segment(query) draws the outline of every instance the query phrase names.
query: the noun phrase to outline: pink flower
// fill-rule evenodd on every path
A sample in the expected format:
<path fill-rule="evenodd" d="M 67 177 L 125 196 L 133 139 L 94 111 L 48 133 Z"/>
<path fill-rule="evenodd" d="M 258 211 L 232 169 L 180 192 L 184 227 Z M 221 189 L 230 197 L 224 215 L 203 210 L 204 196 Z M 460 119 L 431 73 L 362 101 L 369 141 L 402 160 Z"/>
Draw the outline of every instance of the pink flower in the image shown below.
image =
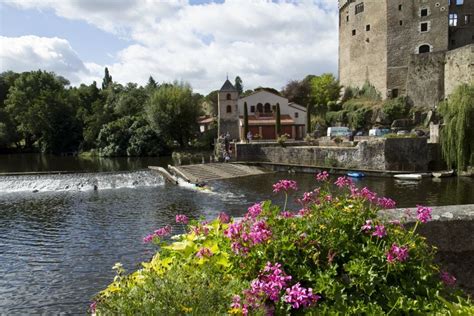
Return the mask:
<path fill-rule="evenodd" d="M 209 228 L 207 226 L 200 224 L 197 226 L 195 226 L 191 228 L 192 232 L 194 232 L 195 235 L 201 235 L 207 236 L 209 233 Z"/>
<path fill-rule="evenodd" d="M 241 297 L 238 295 L 234 295 L 232 300 L 232 304 L 230 305 L 232 309 L 240 309 L 241 307 Z"/>
<path fill-rule="evenodd" d="M 297 283 L 291 287 L 286 289 L 286 294 L 283 298 L 285 302 L 291 304 L 292 308 L 297 309 L 301 307 L 306 307 L 310 306 L 314 304 L 321 298 L 319 295 L 313 294 L 311 287 L 307 289 L 300 286 L 300 283 Z"/>
<path fill-rule="evenodd" d="M 196 257 L 201 258 L 208 258 L 212 256 L 213 255 L 212 251 L 209 248 L 203 247 L 196 253 Z"/>
<path fill-rule="evenodd" d="M 395 242 L 391 247 L 389 251 L 386 255 L 387 257 L 387 261 L 390 263 L 397 261 L 401 262 L 406 261 L 409 255 L 408 254 L 408 247 L 406 246 L 398 246 Z"/>
<path fill-rule="evenodd" d="M 396 204 L 396 202 L 389 198 L 383 197 L 377 199 L 377 205 L 383 208 L 384 209 L 391 209 L 395 208 Z"/>
<path fill-rule="evenodd" d="M 366 220 L 365 225 L 364 224 L 361 228 L 362 231 L 367 231 L 372 229 L 372 220 Z"/>
<path fill-rule="evenodd" d="M 306 208 L 302 208 L 304 209 L 300 209 L 298 212 L 299 217 L 300 216 L 304 216 L 310 213 L 310 210 Z"/>
<path fill-rule="evenodd" d="M 377 225 L 375 226 L 375 230 L 372 234 L 372 236 L 376 236 L 380 238 L 383 238 L 387 234 L 384 226 L 382 225 Z"/>
<path fill-rule="evenodd" d="M 446 271 L 441 271 L 440 273 L 440 277 L 443 283 L 447 286 L 454 286 L 456 282 L 456 278 L 448 272 Z"/>
<path fill-rule="evenodd" d="M 289 192 L 287 191 L 291 190 L 297 191 L 298 190 L 296 181 L 290 180 L 278 180 L 280 181 L 273 185 L 273 192 L 277 193 L 281 191 Z"/>
<path fill-rule="evenodd" d="M 420 222 L 425 223 L 432 219 L 431 215 L 432 211 L 432 209 L 431 208 L 419 205 L 417 205 L 417 218 Z"/>
<path fill-rule="evenodd" d="M 294 213 L 287 211 L 283 211 L 285 212 L 281 212 L 280 215 L 281 217 L 286 218 L 292 218 L 296 215 Z"/>
<path fill-rule="evenodd" d="M 332 195 L 327 195 L 327 197 L 326 195 L 324 199 L 329 202 L 331 202 L 333 199 Z"/>
<path fill-rule="evenodd" d="M 248 213 L 247 211 L 246 217 L 248 217 L 248 216 L 253 219 L 259 216 L 262 211 L 262 203 L 257 203 L 248 208 Z"/>
<path fill-rule="evenodd" d="M 180 214 L 175 216 L 177 217 L 175 218 L 176 222 L 177 223 L 188 224 L 189 220 L 187 216 L 185 215 Z"/>
<path fill-rule="evenodd" d="M 360 193 L 360 196 L 369 201 L 372 202 L 375 200 L 376 200 L 377 195 L 376 193 L 369 190 L 369 189 L 365 187 L 361 189 L 359 195 Z"/>
<path fill-rule="evenodd" d="M 312 201 L 314 196 L 314 193 L 316 192 L 305 192 L 303 195 L 303 199 L 302 200 L 304 203 L 308 203 Z"/>
<path fill-rule="evenodd" d="M 230 216 L 225 213 L 226 212 L 221 212 L 218 217 L 219 220 L 222 224 L 226 224 L 230 222 Z"/>
<path fill-rule="evenodd" d="M 316 180 L 322 182 L 327 181 L 329 177 L 329 174 L 325 171 L 323 171 L 317 174 L 316 175 Z"/>
<path fill-rule="evenodd" d="M 96 311 L 96 306 L 97 304 L 94 300 L 90 305 L 90 309 L 91 313 L 95 313 Z"/>
<path fill-rule="evenodd" d="M 143 238 L 143 242 L 146 243 L 148 243 L 152 241 L 155 236 L 154 234 L 151 234 L 147 235 L 147 236 Z"/>
<path fill-rule="evenodd" d="M 163 237 L 170 234 L 172 229 L 170 225 L 168 225 L 164 227 L 159 229 L 154 232 L 155 236 L 162 237 Z"/>
<path fill-rule="evenodd" d="M 353 184 L 351 179 L 348 178 L 344 176 L 340 177 L 338 177 L 338 178 L 334 184 L 340 188 L 345 187 L 343 186 L 347 186 L 349 187 Z"/>

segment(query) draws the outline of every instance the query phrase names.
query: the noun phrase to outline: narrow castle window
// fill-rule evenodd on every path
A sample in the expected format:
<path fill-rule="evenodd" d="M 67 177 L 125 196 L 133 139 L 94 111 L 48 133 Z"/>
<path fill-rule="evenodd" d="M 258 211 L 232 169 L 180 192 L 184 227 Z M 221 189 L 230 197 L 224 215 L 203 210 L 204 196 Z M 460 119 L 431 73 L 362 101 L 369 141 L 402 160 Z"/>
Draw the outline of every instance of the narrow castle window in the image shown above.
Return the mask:
<path fill-rule="evenodd" d="M 401 3 L 398 7 L 398 10 L 401 11 L 402 11 L 402 7 Z"/>
<path fill-rule="evenodd" d="M 355 7 L 355 14 L 358 14 L 364 12 L 364 4 L 363 2 L 358 4 Z"/>
<path fill-rule="evenodd" d="M 420 25 L 420 32 L 427 32 L 428 30 L 428 23 L 426 22 L 422 23 Z"/>
<path fill-rule="evenodd" d="M 370 24 L 368 25 L 366 25 L 366 31 L 370 31 L 371 27 Z"/>
<path fill-rule="evenodd" d="M 424 53 L 429 53 L 430 51 L 430 46 L 426 44 L 419 46 L 418 52 L 421 54 Z"/>
<path fill-rule="evenodd" d="M 228 113 L 232 113 L 232 109 L 231 105 L 228 105 L 226 109 L 227 114 Z"/>
<path fill-rule="evenodd" d="M 392 89 L 392 93 L 391 97 L 393 98 L 397 98 L 399 94 L 399 89 Z"/>
<path fill-rule="evenodd" d="M 299 117 L 299 113 L 297 112 L 295 112 L 294 115 L 295 118 L 298 118 Z"/>
<path fill-rule="evenodd" d="M 346 22 L 349 22 L 349 15 L 347 15 L 346 18 Z"/>
<path fill-rule="evenodd" d="M 428 16 L 428 9 L 426 8 L 424 8 L 420 10 L 420 15 L 421 17 L 425 17 Z"/>
<path fill-rule="evenodd" d="M 356 29 L 352 30 L 352 36 L 355 36 L 356 34 L 356 30 L 354 30 Z"/>
<path fill-rule="evenodd" d="M 449 26 L 457 26 L 457 20 L 458 18 L 456 13 L 450 13 L 449 16 Z"/>
<path fill-rule="evenodd" d="M 464 16 L 464 24 L 469 24 L 471 21 L 471 16 L 472 15 L 468 14 Z"/>
<path fill-rule="evenodd" d="M 400 27 L 401 26 L 403 26 L 403 21 L 401 19 L 399 22 Z"/>
<path fill-rule="evenodd" d="M 229 92 L 226 97 L 227 100 L 231 100 L 231 95 Z"/>

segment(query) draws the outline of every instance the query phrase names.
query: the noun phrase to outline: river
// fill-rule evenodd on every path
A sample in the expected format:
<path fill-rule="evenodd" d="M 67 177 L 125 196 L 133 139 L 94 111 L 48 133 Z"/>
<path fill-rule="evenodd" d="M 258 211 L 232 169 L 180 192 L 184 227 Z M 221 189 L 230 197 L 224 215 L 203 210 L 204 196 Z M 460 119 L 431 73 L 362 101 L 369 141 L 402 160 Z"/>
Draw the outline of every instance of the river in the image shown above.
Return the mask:
<path fill-rule="evenodd" d="M 161 158 L 137 159 L 82 160 L 75 157 L 0 156 L 0 172 L 64 170 L 88 172 L 56 175 L 0 176 L 0 276 L 0 314 L 84 314 L 93 295 L 110 283 L 114 276 L 111 266 L 120 261 L 129 272 L 140 267 L 139 263 L 150 258 L 155 250 L 152 246 L 143 244 L 142 237 L 163 225 L 172 224 L 175 233 L 180 233 L 180 227 L 173 224 L 175 215 L 181 213 L 193 218 L 203 217 L 212 218 L 223 210 L 234 216 L 241 216 L 247 207 L 257 201 L 272 198 L 278 203 L 282 202 L 281 197 L 273 195 L 271 185 L 279 179 L 288 178 L 298 181 L 301 193 L 316 186 L 314 175 L 281 173 L 212 182 L 213 192 L 197 191 L 188 186 L 176 186 L 165 184 L 160 175 L 144 169 L 147 165 L 166 165 L 170 160 Z M 368 186 L 381 195 L 393 197 L 401 208 L 418 204 L 433 205 L 463 204 L 474 203 L 474 179 L 465 178 L 427 179 L 417 182 L 396 180 L 389 178 L 367 178 L 357 181 L 357 186 Z M 98 185 L 98 191 L 93 190 L 94 185 Z"/>

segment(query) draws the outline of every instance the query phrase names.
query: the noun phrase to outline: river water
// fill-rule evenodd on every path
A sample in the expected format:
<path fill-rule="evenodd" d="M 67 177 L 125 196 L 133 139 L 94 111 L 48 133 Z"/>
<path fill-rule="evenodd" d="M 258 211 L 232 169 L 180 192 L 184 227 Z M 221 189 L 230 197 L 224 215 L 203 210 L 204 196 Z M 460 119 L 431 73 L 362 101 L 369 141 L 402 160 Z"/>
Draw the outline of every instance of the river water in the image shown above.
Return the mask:
<path fill-rule="evenodd" d="M 288 178 L 298 181 L 301 192 L 315 188 L 314 175 L 281 173 L 212 182 L 213 192 L 198 191 L 187 185 L 177 186 L 165 184 L 161 176 L 151 171 L 142 169 L 148 165 L 165 165 L 169 161 L 165 159 L 112 159 L 105 164 L 96 161 L 80 162 L 79 158 L 57 157 L 56 163 L 36 164 L 29 158 L 15 159 L 0 157 L 0 171 L 76 170 L 78 164 L 89 172 L 57 175 L 23 176 L 0 176 L 0 276 L 0 314 L 58 314 L 84 314 L 93 295 L 110 283 L 114 276 L 111 266 L 120 261 L 129 272 L 139 268 L 139 263 L 150 258 L 154 251 L 153 246 L 142 244 L 142 238 L 159 227 L 174 223 L 175 214 L 185 214 L 192 218 L 204 217 L 213 218 L 222 210 L 234 216 L 241 216 L 247 207 L 257 201 L 270 198 L 279 204 L 283 200 L 272 193 L 271 185 L 279 179 Z M 357 186 L 368 186 L 381 195 L 392 197 L 402 207 L 413 206 L 417 204 L 438 205 L 474 203 L 474 180 L 466 178 L 452 178 L 439 180 L 427 179 L 417 182 L 396 180 L 389 178 L 366 178 L 357 182 Z M 30 161 L 26 168 L 16 161 Z M 174 232 L 179 234 L 180 228 L 174 224 Z M 38 161 L 51 161 L 46 157 Z M 93 191 L 94 184 L 99 188 Z"/>

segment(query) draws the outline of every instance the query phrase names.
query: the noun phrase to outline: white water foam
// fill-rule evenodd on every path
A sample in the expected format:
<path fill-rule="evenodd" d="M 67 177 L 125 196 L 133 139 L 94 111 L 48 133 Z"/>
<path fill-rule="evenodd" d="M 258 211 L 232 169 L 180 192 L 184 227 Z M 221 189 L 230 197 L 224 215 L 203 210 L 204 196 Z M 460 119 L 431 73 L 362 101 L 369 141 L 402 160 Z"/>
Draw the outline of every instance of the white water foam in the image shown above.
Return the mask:
<path fill-rule="evenodd" d="M 0 193 L 27 192 L 70 191 L 83 191 L 122 188 L 149 187 L 163 185 L 164 181 L 161 175 L 148 171 L 138 171 L 134 172 L 98 173 L 86 173 L 47 175 L 4 176 L 0 177 Z"/>

